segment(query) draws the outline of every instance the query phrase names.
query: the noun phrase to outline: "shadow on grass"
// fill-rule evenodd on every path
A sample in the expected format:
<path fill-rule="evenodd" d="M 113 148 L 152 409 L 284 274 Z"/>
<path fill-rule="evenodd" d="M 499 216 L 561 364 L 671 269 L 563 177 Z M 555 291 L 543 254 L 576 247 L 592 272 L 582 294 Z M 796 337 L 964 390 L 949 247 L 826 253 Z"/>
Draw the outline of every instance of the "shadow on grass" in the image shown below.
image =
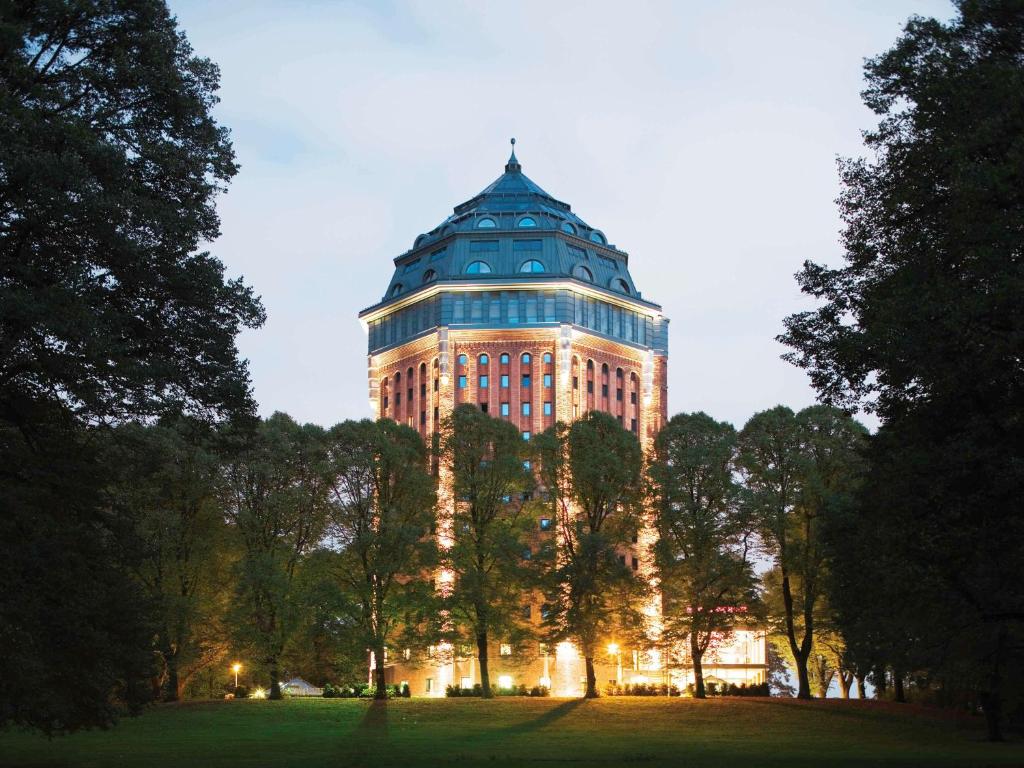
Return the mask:
<path fill-rule="evenodd" d="M 554 723 L 571 713 L 582 704 L 585 700 L 581 698 L 566 701 L 548 710 L 539 716 L 532 719 L 503 728 L 484 730 L 466 740 L 470 741 L 486 741 L 494 739 L 502 739 L 531 733 Z"/>

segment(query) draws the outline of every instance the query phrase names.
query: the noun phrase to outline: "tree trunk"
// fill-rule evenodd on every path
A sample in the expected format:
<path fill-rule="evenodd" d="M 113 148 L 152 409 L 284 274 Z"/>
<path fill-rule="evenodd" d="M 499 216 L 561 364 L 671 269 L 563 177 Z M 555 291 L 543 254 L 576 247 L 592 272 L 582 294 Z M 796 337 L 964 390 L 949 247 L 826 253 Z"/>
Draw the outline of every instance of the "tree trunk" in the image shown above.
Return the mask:
<path fill-rule="evenodd" d="M 477 634 L 476 638 L 481 680 L 483 698 L 492 698 L 493 694 L 490 686 L 489 669 L 488 642 L 488 635 L 486 630 Z"/>
<path fill-rule="evenodd" d="M 857 687 L 857 695 L 859 699 L 866 699 L 866 674 L 858 671 L 855 676 Z"/>
<path fill-rule="evenodd" d="M 903 674 L 899 669 L 893 669 L 893 680 L 895 695 L 895 701 L 901 703 L 906 703 Z"/>
<path fill-rule="evenodd" d="M 846 673 L 841 669 L 837 671 L 838 678 L 838 682 L 840 689 L 841 697 L 846 700 L 850 699 L 850 693 L 852 682 L 852 673 Z"/>
<path fill-rule="evenodd" d="M 884 699 L 887 689 L 887 675 L 884 667 L 876 667 L 872 673 L 872 678 L 875 688 L 875 699 Z"/>
<path fill-rule="evenodd" d="M 784 573 L 782 580 L 782 587 L 787 637 L 797 670 L 798 684 L 797 699 L 812 699 L 807 664 L 810 651 L 806 628 L 805 631 L 805 643 L 808 647 L 807 651 L 803 652 L 796 642 L 796 635 L 794 623 L 794 606 L 789 576 Z"/>
<path fill-rule="evenodd" d="M 798 653 L 794 655 L 794 660 L 796 668 L 798 681 L 798 690 L 797 699 L 812 699 L 811 689 L 808 671 L 808 658 Z"/>
<path fill-rule="evenodd" d="M 697 632 L 691 632 L 691 653 L 693 665 L 694 677 L 694 697 L 700 699 L 706 698 L 706 693 L 702 667 L 702 651 L 696 636 Z"/>
<path fill-rule="evenodd" d="M 269 671 L 271 678 L 269 697 L 272 700 L 279 700 L 283 698 L 280 686 L 278 663 L 276 655 L 269 662 Z"/>
<path fill-rule="evenodd" d="M 586 677 L 586 690 L 584 696 L 586 698 L 598 698 L 596 682 L 596 676 L 593 656 L 589 655 L 585 657 Z"/>
<path fill-rule="evenodd" d="M 1003 704 L 1001 687 L 1001 664 L 1006 641 L 1007 632 L 1005 624 L 1000 624 L 998 630 L 992 671 L 989 677 L 988 690 L 980 692 L 980 701 L 986 722 L 988 740 L 992 742 L 999 742 L 1003 741 L 1001 726 Z"/>
<path fill-rule="evenodd" d="M 164 654 L 167 675 L 164 684 L 163 701 L 168 702 L 178 701 L 180 697 L 180 686 L 178 668 L 177 652 L 171 651 Z"/>
<path fill-rule="evenodd" d="M 375 665 L 374 672 L 374 699 L 379 700 L 383 700 L 387 698 L 386 680 L 385 673 L 385 650 L 383 645 L 379 645 L 374 652 Z"/>

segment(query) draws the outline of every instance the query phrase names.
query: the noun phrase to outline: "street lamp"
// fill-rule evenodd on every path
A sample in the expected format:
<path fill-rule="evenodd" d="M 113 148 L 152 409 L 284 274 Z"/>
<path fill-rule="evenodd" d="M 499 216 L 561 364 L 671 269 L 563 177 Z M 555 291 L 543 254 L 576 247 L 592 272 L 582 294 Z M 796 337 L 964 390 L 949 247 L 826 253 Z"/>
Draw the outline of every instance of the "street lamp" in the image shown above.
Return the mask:
<path fill-rule="evenodd" d="M 242 667 L 242 664 L 235 662 L 231 668 L 234 674 L 235 678 L 235 688 L 238 689 L 238 675 Z"/>

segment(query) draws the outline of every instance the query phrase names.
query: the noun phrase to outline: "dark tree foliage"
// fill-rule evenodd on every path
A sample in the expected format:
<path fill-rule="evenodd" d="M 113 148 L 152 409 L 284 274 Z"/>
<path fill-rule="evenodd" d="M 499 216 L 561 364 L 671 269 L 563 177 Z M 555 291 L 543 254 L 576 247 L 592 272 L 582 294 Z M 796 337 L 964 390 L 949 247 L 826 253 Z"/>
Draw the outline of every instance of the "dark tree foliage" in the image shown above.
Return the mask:
<path fill-rule="evenodd" d="M 1018 0 L 960 0 L 952 22 L 912 17 L 893 49 L 867 63 L 864 102 L 882 118 L 864 137 L 875 158 L 842 162 L 845 263 L 834 269 L 808 262 L 798 277 L 803 290 L 823 302 L 818 309 L 789 317 L 781 340 L 795 349 L 788 358 L 808 370 L 823 399 L 847 406 L 867 405 L 883 422 L 870 454 L 872 468 L 863 499 L 864 520 L 855 528 L 870 537 L 871 557 L 847 581 L 870 590 L 881 613 L 860 617 L 864 646 L 885 647 L 892 638 L 909 637 L 915 664 L 950 685 L 968 685 L 984 705 L 992 738 L 996 740 L 1008 690 L 1019 686 L 1024 638 L 1024 522 L 1020 505 L 1024 492 L 1024 229 L 1024 5 Z M 897 623 L 868 633 L 870 624 Z"/>
<path fill-rule="evenodd" d="M 442 425 L 439 458 L 451 469 L 455 502 L 450 545 L 441 552 L 442 566 L 453 571 L 454 582 L 444 595 L 444 606 L 459 645 L 468 639 L 476 644 L 483 698 L 492 697 L 488 646 L 499 632 L 502 642 L 521 645 L 527 630 L 520 618 L 531 577 L 530 561 L 523 560 L 531 519 L 523 510 L 522 493 L 533 486 L 532 474 L 526 464 L 529 449 L 516 427 L 508 421 L 492 418 L 473 405 L 462 403 Z"/>
<path fill-rule="evenodd" d="M 733 425 L 716 421 L 705 413 L 676 414 L 660 431 L 655 442 L 655 459 L 648 468 L 659 537 L 655 552 L 663 603 L 663 641 L 672 644 L 687 642 L 694 676 L 694 697 L 706 697 L 702 660 L 713 643 L 729 635 L 743 614 L 755 598 L 755 581 L 749 557 L 753 527 L 740 503 L 740 490 L 736 479 L 737 435 Z"/>
<path fill-rule="evenodd" d="M 644 631 L 641 602 L 648 588 L 620 559 L 617 547 L 632 538 L 642 523 L 642 456 L 639 441 L 608 414 L 592 410 L 568 426 L 560 422 L 535 438 L 542 483 L 548 491 L 557 526 L 557 562 L 550 572 L 550 614 L 546 623 L 552 640 L 575 639 L 584 657 L 586 670 L 585 698 L 598 697 L 594 662 L 601 639 L 635 633 L 639 636 Z"/>
<path fill-rule="evenodd" d="M 337 555 L 334 573 L 345 599 L 344 620 L 353 629 L 362 649 L 374 653 L 374 694 L 379 700 L 387 697 L 385 681 L 386 648 L 402 634 L 412 637 L 424 622 L 418 612 L 433 605 L 429 588 L 420 575 L 434 564 L 435 546 L 429 534 L 436 503 L 435 481 L 428 471 L 428 451 L 415 429 L 385 419 L 375 422 L 367 420 L 342 422 L 329 431 L 330 492 L 329 533 Z"/>
<path fill-rule="evenodd" d="M 207 417 L 249 412 L 248 374 L 233 343 L 240 329 L 261 324 L 263 308 L 241 281 L 226 280 L 221 262 L 195 249 L 219 233 L 213 198 L 237 171 L 227 134 L 210 116 L 219 75 L 213 63 L 195 56 L 163 3 L 152 0 L 3 2 L 0 14 L 0 548 L 0 723 L 24 723 L 53 732 L 109 724 L 122 704 L 138 702 L 149 674 L 149 615 L 119 547 L 131 524 L 106 507 L 102 491 L 110 479 L 90 432 L 97 424 L 151 417 L 173 410 Z"/>

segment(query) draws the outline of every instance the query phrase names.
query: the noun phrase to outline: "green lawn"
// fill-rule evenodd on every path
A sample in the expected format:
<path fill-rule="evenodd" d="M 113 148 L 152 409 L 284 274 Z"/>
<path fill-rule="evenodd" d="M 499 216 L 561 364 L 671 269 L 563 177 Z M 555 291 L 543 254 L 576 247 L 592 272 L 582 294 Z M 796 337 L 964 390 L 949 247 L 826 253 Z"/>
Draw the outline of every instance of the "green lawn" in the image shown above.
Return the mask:
<path fill-rule="evenodd" d="M 913 766 L 973 766 L 1024 765 L 1024 742 L 991 745 L 982 740 L 981 723 L 904 706 L 867 702 L 724 699 L 701 701 L 685 699 L 607 698 L 594 701 L 507 698 L 486 702 L 478 700 L 400 700 L 379 704 L 356 700 L 237 701 L 160 706 L 107 732 L 89 732 L 50 741 L 29 733 L 0 734 L 0 764 L 23 766 L 129 766 L 195 768 L 226 766 L 397 766 L 556 765 L 635 764 L 647 766 Z"/>

